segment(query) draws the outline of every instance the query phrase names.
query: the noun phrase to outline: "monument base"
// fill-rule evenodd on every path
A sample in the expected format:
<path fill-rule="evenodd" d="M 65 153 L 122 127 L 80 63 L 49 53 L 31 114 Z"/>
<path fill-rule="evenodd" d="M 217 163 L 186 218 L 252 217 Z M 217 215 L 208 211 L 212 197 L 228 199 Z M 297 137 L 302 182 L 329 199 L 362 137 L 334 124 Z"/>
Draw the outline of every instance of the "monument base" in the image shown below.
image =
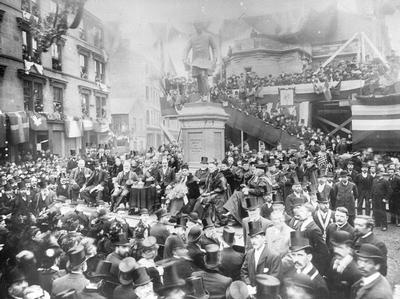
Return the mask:
<path fill-rule="evenodd" d="M 179 112 L 178 119 L 181 124 L 181 140 L 184 156 L 184 160 L 188 163 L 190 168 L 199 168 L 200 166 L 201 157 L 208 157 L 208 159 L 216 159 L 220 161 L 224 158 L 225 152 L 225 124 L 229 117 L 220 104 L 214 103 L 187 103 Z"/>

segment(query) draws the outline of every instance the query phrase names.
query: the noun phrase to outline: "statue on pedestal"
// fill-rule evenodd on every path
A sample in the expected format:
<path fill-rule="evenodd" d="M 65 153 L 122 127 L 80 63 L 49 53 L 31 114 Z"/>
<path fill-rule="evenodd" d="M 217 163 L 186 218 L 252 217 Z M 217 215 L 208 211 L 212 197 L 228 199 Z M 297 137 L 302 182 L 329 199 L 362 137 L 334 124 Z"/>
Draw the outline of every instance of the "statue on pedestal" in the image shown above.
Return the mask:
<path fill-rule="evenodd" d="M 208 76 L 213 74 L 216 64 L 216 58 L 217 46 L 212 36 L 204 31 L 203 25 L 200 23 L 195 23 L 194 25 L 196 32 L 189 40 L 184 52 L 183 62 L 186 70 L 191 70 L 193 78 L 197 79 L 199 93 L 203 102 L 209 101 L 210 97 L 209 93 Z M 192 51 L 192 58 L 189 62 L 189 55 Z"/>

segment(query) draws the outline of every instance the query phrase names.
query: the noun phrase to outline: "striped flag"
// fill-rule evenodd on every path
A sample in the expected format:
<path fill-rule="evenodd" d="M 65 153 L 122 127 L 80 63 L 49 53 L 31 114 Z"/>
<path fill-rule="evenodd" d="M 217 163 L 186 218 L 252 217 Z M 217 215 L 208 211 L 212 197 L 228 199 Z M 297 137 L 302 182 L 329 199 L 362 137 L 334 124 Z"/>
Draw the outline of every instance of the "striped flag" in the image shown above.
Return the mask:
<path fill-rule="evenodd" d="M 9 116 L 10 123 L 11 137 L 11 142 L 14 144 L 24 143 L 29 141 L 29 121 L 26 112 L 22 111 L 18 112 L 10 112 L 6 114 Z"/>
<path fill-rule="evenodd" d="M 367 97 L 359 96 L 351 105 L 352 115 L 353 148 L 359 150 L 364 148 L 371 147 L 376 151 L 400 151 L 400 94 L 392 94 L 394 95 Z"/>

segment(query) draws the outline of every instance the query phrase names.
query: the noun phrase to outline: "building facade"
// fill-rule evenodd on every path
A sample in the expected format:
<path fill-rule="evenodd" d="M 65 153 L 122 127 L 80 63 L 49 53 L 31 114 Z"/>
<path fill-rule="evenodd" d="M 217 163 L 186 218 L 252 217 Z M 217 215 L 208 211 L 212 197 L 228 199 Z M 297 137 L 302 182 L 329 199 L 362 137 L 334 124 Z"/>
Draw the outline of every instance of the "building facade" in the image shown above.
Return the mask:
<path fill-rule="evenodd" d="M 18 113 L 25 128 L 29 127 L 28 138 L 17 139 L 10 137 L 7 143 L 12 161 L 19 160 L 27 151 L 35 156 L 37 150 L 47 150 L 61 156 L 68 156 L 72 150 L 79 152 L 89 145 L 107 144 L 109 137 L 109 124 L 111 120 L 109 97 L 109 83 L 107 75 L 108 59 L 104 37 L 103 23 L 90 12 L 85 11 L 78 29 L 71 30 L 58 42 L 50 47 L 47 52 L 39 53 L 37 42 L 33 37 L 30 24 L 34 20 L 40 20 L 56 9 L 52 0 L 5 0 L 0 3 L 1 16 L 0 63 L 2 71 L 0 90 L 0 110 L 6 114 Z M 9 132 L 18 127 L 9 124 Z"/>

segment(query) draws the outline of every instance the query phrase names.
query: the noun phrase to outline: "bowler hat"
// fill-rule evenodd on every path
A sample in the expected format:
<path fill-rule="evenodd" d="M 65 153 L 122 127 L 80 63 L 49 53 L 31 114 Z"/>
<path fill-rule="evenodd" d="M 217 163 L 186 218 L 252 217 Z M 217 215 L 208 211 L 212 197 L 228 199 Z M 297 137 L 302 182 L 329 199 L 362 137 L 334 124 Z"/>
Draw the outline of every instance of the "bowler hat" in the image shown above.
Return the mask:
<path fill-rule="evenodd" d="M 204 164 L 208 164 L 208 157 L 201 157 L 201 162 L 199 163 Z"/>
<path fill-rule="evenodd" d="M 349 232 L 342 230 L 338 230 L 333 232 L 331 237 L 330 241 L 333 245 L 350 244 L 352 243 L 351 235 Z"/>
<path fill-rule="evenodd" d="M 205 267 L 209 269 L 214 269 L 218 267 L 220 263 L 219 260 L 219 246 L 215 244 L 208 244 L 210 245 L 206 245 L 205 250 L 206 250 L 205 261 Z"/>
<path fill-rule="evenodd" d="M 246 205 L 246 209 L 249 210 L 254 210 L 259 207 L 259 205 L 258 198 L 254 196 L 249 196 L 251 197 L 246 197 L 245 199 Z"/>
<path fill-rule="evenodd" d="M 77 293 L 75 289 L 70 289 L 63 291 L 56 294 L 55 293 L 54 299 L 77 299 L 78 297 Z"/>
<path fill-rule="evenodd" d="M 68 251 L 69 263 L 71 267 L 79 266 L 81 264 L 86 261 L 86 256 L 84 247 L 82 245 L 78 245 L 72 248 Z"/>
<path fill-rule="evenodd" d="M 207 290 L 205 288 L 203 278 L 202 276 L 191 276 L 186 279 L 186 285 L 187 293 L 186 298 L 195 299 L 207 299 L 209 298 L 209 294 Z"/>
<path fill-rule="evenodd" d="M 381 250 L 373 244 L 365 243 L 364 245 L 363 243 L 358 251 L 356 251 L 356 255 L 359 257 L 365 258 L 376 259 L 382 260 L 384 258 Z"/>
<path fill-rule="evenodd" d="M 157 217 L 158 221 L 159 220 L 163 217 L 169 215 L 166 209 L 162 208 L 161 208 L 157 210 L 156 209 L 155 213 Z"/>
<path fill-rule="evenodd" d="M 347 177 L 348 175 L 349 174 L 345 171 L 340 171 L 340 175 L 339 173 L 340 177 Z"/>
<path fill-rule="evenodd" d="M 212 222 L 210 218 L 206 218 L 202 220 L 203 228 L 205 229 L 210 227 L 214 227 L 215 226 L 213 222 Z"/>
<path fill-rule="evenodd" d="M 228 288 L 226 292 L 226 299 L 245 299 L 249 298 L 249 294 L 247 286 L 243 281 L 238 280 L 233 282 L 232 282 L 230 286 Z"/>
<path fill-rule="evenodd" d="M 203 233 L 201 228 L 200 227 L 195 225 L 189 230 L 188 237 L 188 242 L 195 242 L 199 240 L 202 234 Z"/>
<path fill-rule="evenodd" d="M 272 276 L 265 274 L 257 274 L 256 277 L 256 290 L 257 288 L 256 298 L 269 298 L 274 299 L 279 298 L 280 280 Z"/>
<path fill-rule="evenodd" d="M 122 285 L 128 285 L 132 283 L 133 281 L 132 271 L 139 267 L 138 266 L 138 265 L 133 257 L 126 257 L 120 262 L 118 267 L 119 269 L 119 280 Z"/>
<path fill-rule="evenodd" d="M 248 223 L 249 229 L 249 233 L 247 234 L 251 237 L 253 237 L 260 234 L 265 234 L 265 232 L 262 228 L 262 225 L 260 221 L 253 221 L 255 222 L 250 222 Z"/>
<path fill-rule="evenodd" d="M 185 280 L 181 279 L 178 275 L 175 263 L 170 263 L 164 268 L 164 272 L 163 279 L 164 283 L 162 287 L 158 290 L 161 295 L 165 294 L 165 292 L 171 289 L 176 288 L 183 287 L 185 284 Z"/>
<path fill-rule="evenodd" d="M 304 233 L 299 231 L 292 231 L 290 234 L 290 245 L 289 249 L 294 252 L 297 251 L 307 248 L 311 248 L 308 238 L 304 237 Z"/>
<path fill-rule="evenodd" d="M 137 267 L 139 268 L 135 268 L 132 273 L 133 281 L 135 287 L 144 285 L 150 282 L 151 280 L 151 279 L 148 274 L 147 269 L 144 267 Z"/>
<path fill-rule="evenodd" d="M 130 244 L 130 243 L 125 234 L 122 233 L 118 235 L 118 239 L 114 242 L 114 245 L 119 246 L 129 246 Z"/>
<path fill-rule="evenodd" d="M 145 238 L 142 243 L 142 250 L 143 252 L 151 250 L 157 250 L 158 248 L 157 241 L 155 237 L 153 236 L 149 236 Z"/>
<path fill-rule="evenodd" d="M 235 243 L 235 232 L 233 228 L 231 227 L 224 227 L 223 232 L 223 233 L 222 237 L 225 242 L 229 245 L 231 245 Z"/>

